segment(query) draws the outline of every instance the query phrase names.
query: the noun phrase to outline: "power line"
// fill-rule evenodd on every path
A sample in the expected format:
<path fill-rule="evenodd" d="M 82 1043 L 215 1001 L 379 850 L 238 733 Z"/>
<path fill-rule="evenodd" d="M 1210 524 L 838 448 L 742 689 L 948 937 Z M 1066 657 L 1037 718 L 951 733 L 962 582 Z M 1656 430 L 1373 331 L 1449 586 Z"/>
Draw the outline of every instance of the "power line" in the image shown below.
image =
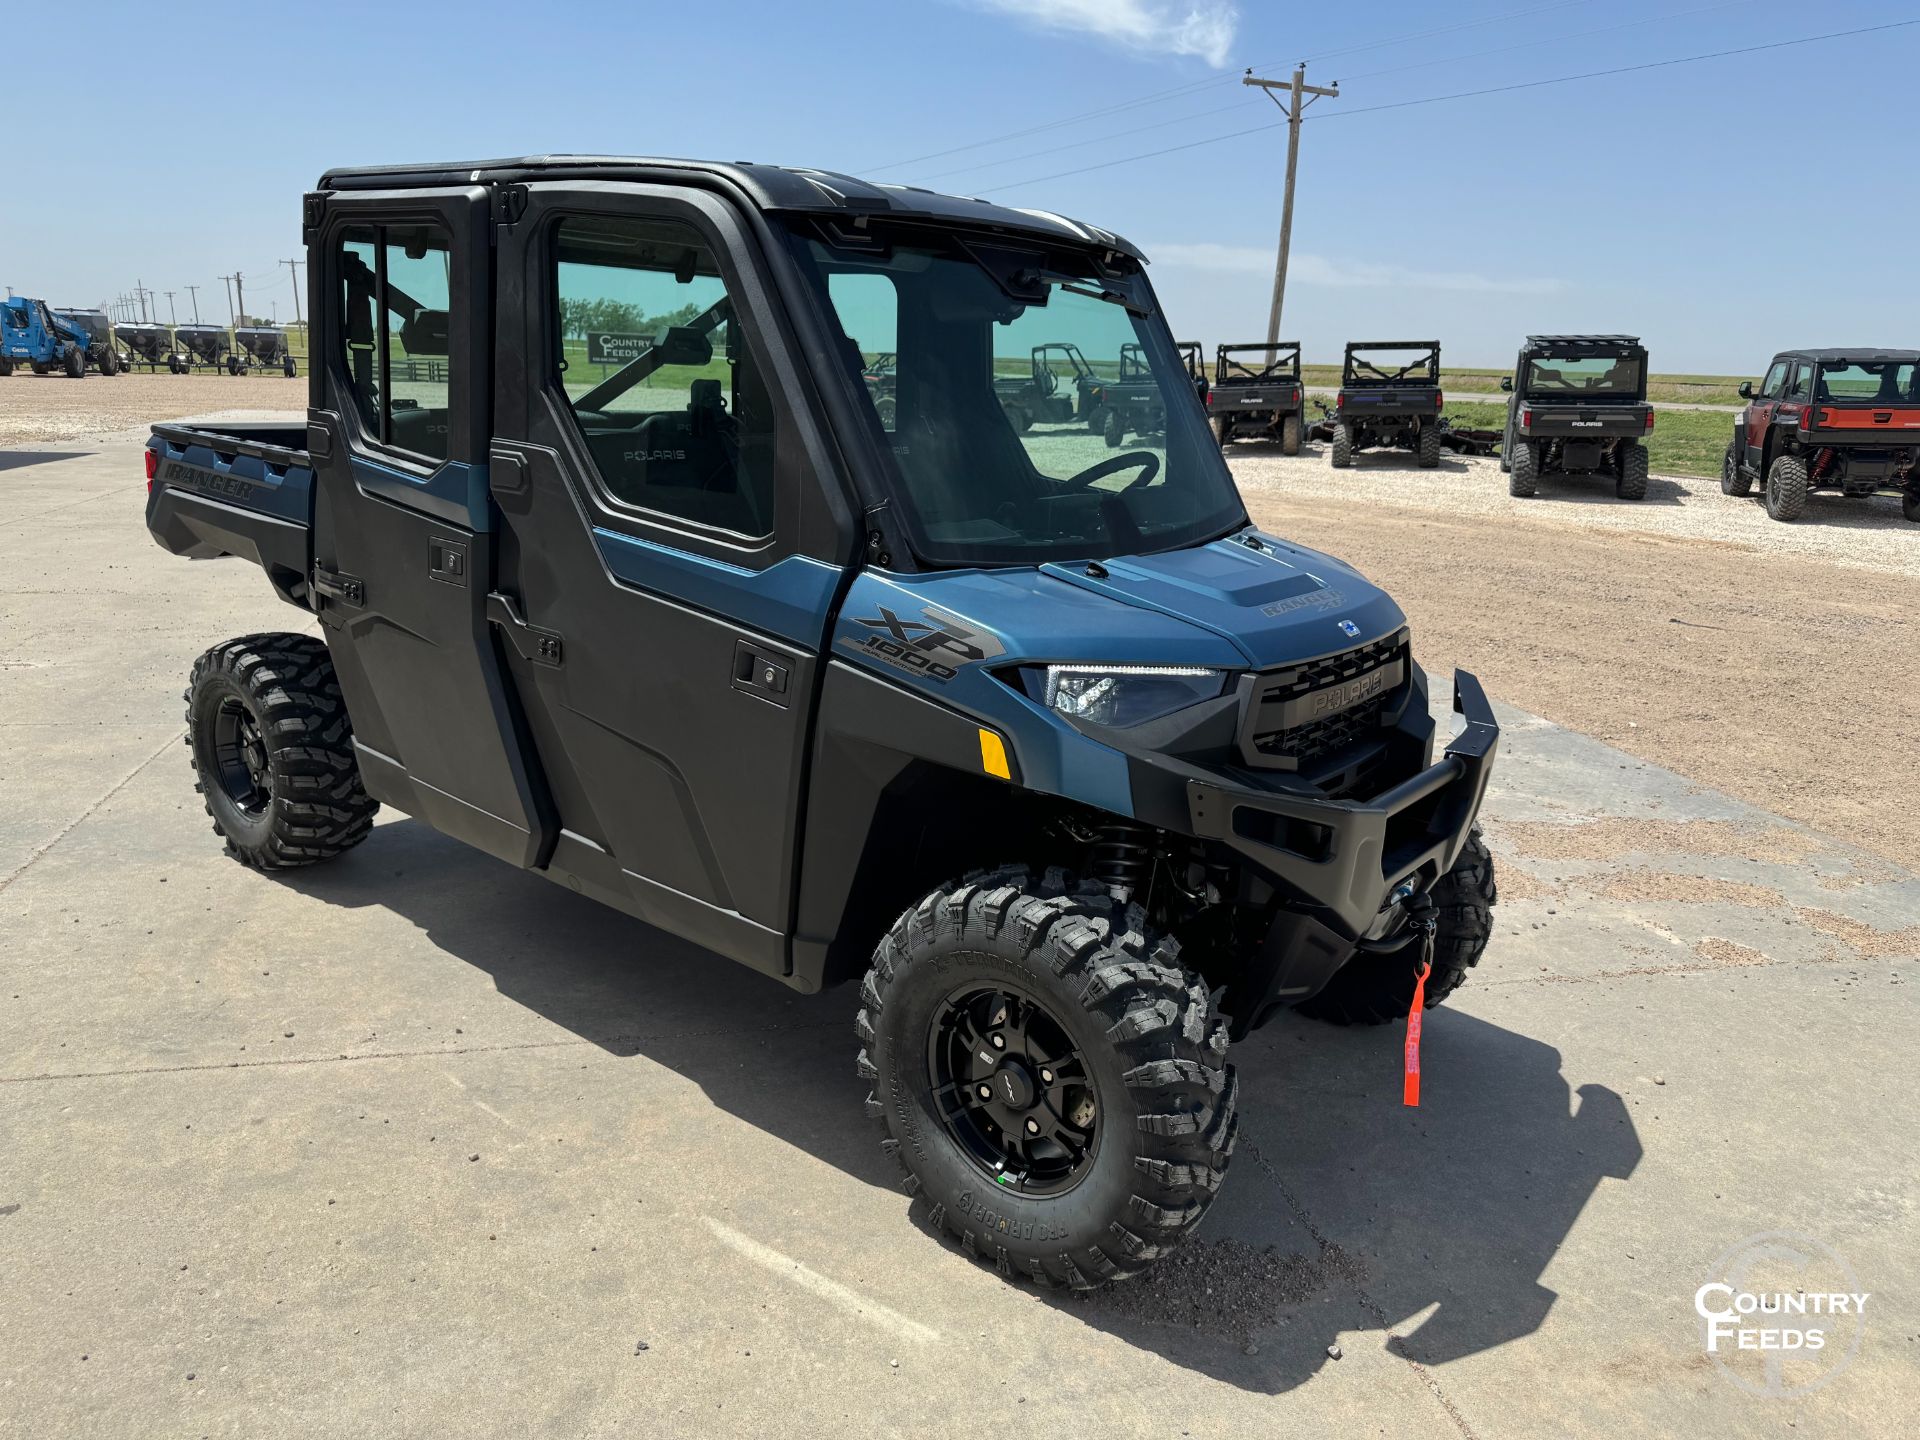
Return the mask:
<path fill-rule="evenodd" d="M 1669 67 L 1702 61 L 1757 53 L 1828 40 L 1881 32 L 1920 25 L 1920 18 L 1757 45 L 1741 47 L 1533 81 L 1519 82 L 1469 91 L 1344 110 L 1310 118 L 1331 118 L 1413 107 L 1445 101 L 1477 97 Z"/>
<path fill-rule="evenodd" d="M 1416 62 L 1348 76 L 1343 83 L 1482 58 L 1609 33 L 1650 24 L 1682 19 L 1739 5 L 1752 4 L 1755 0 L 1716 0 L 1718 2 L 1677 12 L 1655 15 L 1575 32 L 1544 36 L 1517 44 Z"/>
<path fill-rule="evenodd" d="M 1175 87 L 988 138 L 886 164 L 867 167 L 869 174 L 890 171 L 995 145 L 1131 110 L 1171 98 L 1184 97 L 1216 86 L 1236 82 L 1241 77 L 1234 75 L 1210 76 Z M 1328 52 L 1309 58 L 1316 61 L 1332 56 L 1360 52 L 1521 17 L 1588 3 L 1592 0 L 1554 0 L 1548 3 L 1399 36 L 1392 39 Z M 1290 62 L 1275 60 L 1245 67 L 1255 73 L 1276 68 Z"/>
<path fill-rule="evenodd" d="M 1321 63 L 1338 56 L 1363 53 L 1393 46 L 1544 12 L 1564 9 L 1591 2 L 1591 0 L 1554 0 L 1554 2 L 1405 34 L 1307 57 L 1306 63 Z"/>
<path fill-rule="evenodd" d="M 1920 25 L 1920 20 L 1908 20 L 1881 25 L 1801 37 L 1760 45 L 1743 47 L 1572 75 L 1365 107 L 1345 109 L 1310 118 L 1335 118 L 1534 88 L 1753 53 Z M 1061 179 L 1212 145 L 1276 129 L 1288 123 L 1283 120 L 1238 131 L 1212 135 L 1199 140 L 1059 172 L 1012 181 L 991 187 L 990 193 Z"/>
<path fill-rule="evenodd" d="M 939 172 L 918 178 L 913 183 L 918 184 L 1058 153 L 1107 143 L 1111 141 L 1237 110 L 1244 111 L 1249 107 L 1247 97 L 1237 97 L 1233 104 L 1119 132 L 1108 132 L 1091 139 L 1024 153 L 1018 156 L 989 161 Z"/>

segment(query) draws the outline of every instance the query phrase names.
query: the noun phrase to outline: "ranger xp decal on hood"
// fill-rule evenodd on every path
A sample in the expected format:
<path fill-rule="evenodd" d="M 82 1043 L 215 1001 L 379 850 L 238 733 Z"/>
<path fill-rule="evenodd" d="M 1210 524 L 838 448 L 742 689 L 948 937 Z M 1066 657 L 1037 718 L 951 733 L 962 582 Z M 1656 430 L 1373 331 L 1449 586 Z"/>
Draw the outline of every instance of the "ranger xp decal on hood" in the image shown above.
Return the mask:
<path fill-rule="evenodd" d="M 856 622 L 868 631 L 864 636 L 842 636 L 842 642 L 900 670 L 926 675 L 943 682 L 954 677 L 957 665 L 993 658 L 1005 653 L 1004 646 L 992 636 L 976 631 L 955 617 L 928 607 L 921 611 L 926 621 L 904 620 L 884 606 L 877 606 L 878 617 L 856 617 Z"/>

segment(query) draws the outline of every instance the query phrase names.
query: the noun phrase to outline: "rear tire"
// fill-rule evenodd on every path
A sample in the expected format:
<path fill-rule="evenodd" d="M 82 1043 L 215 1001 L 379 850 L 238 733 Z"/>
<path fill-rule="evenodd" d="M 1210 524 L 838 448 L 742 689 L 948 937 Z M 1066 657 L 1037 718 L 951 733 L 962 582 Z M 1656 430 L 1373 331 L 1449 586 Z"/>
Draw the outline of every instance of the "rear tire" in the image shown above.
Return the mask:
<path fill-rule="evenodd" d="M 1434 957 L 1424 992 L 1424 1009 L 1435 1008 L 1460 986 L 1484 953 L 1491 932 L 1492 910 L 1497 900 L 1493 860 L 1476 826 L 1452 869 L 1434 887 L 1436 929 Z M 1408 1015 L 1412 1003 L 1420 961 L 1418 944 L 1410 944 L 1405 950 L 1386 956 L 1355 955 L 1316 996 L 1296 1007 L 1306 1016 L 1340 1025 L 1379 1025 Z"/>
<path fill-rule="evenodd" d="M 1127 431 L 1126 419 L 1121 410 L 1109 407 L 1105 412 L 1102 430 L 1105 445 L 1110 449 L 1117 449 L 1124 443 Z"/>
<path fill-rule="evenodd" d="M 11 376 L 13 372 L 14 364 L 12 360 L 8 358 L 0 357 L 0 378 L 6 378 Z"/>
<path fill-rule="evenodd" d="M 1300 454 L 1302 430 L 1300 414 L 1288 414 L 1282 420 L 1282 450 L 1284 455 L 1293 456 Z"/>
<path fill-rule="evenodd" d="M 1437 422 L 1426 422 L 1421 427 L 1416 446 L 1419 469 L 1436 469 L 1440 462 L 1442 446 L 1441 433 Z"/>
<path fill-rule="evenodd" d="M 1331 446 L 1330 461 L 1333 468 L 1350 468 L 1354 451 L 1351 427 L 1343 421 L 1335 424 Z"/>
<path fill-rule="evenodd" d="M 365 793 L 354 756 L 351 724 L 326 647 L 315 637 L 291 634 L 257 634 L 216 645 L 196 661 L 186 693 L 187 743 L 199 793 L 229 856 L 258 869 L 293 868 L 332 858 L 366 839 L 379 805 Z"/>
<path fill-rule="evenodd" d="M 1225 415 L 1214 417 L 1212 423 L 1214 434 L 1220 448 L 1224 451 L 1231 442 L 1233 435 L 1233 420 Z"/>
<path fill-rule="evenodd" d="M 1774 460 L 1767 473 L 1765 495 L 1767 514 L 1776 521 L 1790 522 L 1800 518 L 1806 507 L 1809 484 L 1808 473 L 1804 462 L 1793 456 L 1781 455 Z"/>
<path fill-rule="evenodd" d="M 1037 882 L 1017 867 L 975 874 L 931 893 L 901 917 L 878 946 L 860 991 L 858 1073 L 874 1083 L 865 1107 L 883 1129 L 882 1149 L 903 1165 L 903 1189 L 928 1201 L 927 1223 L 1006 1277 L 1086 1289 L 1135 1274 L 1186 1240 L 1207 1210 L 1227 1167 L 1236 1133 L 1237 1081 L 1225 1062 L 1226 1024 L 1213 1016 L 1207 986 L 1179 964 L 1176 942 L 1151 935 L 1137 906 L 1119 906 L 1099 885 L 1074 886 L 1056 869 Z"/>
<path fill-rule="evenodd" d="M 1648 489 L 1649 457 L 1644 445 L 1636 440 L 1622 442 L 1619 458 L 1620 472 L 1616 480 L 1616 494 L 1618 498 L 1637 501 L 1644 499 Z"/>
<path fill-rule="evenodd" d="M 1902 508 L 1904 518 L 1910 522 L 1920 523 L 1920 494 L 1909 493 L 1902 496 Z"/>
<path fill-rule="evenodd" d="M 69 346 L 63 358 L 63 367 L 65 375 L 69 378 L 84 378 L 86 373 L 87 359 L 85 351 L 75 346 Z"/>
<path fill-rule="evenodd" d="M 1509 494 L 1521 498 L 1533 497 L 1537 492 L 1539 473 L 1538 453 L 1531 440 L 1516 436 L 1508 445 Z"/>

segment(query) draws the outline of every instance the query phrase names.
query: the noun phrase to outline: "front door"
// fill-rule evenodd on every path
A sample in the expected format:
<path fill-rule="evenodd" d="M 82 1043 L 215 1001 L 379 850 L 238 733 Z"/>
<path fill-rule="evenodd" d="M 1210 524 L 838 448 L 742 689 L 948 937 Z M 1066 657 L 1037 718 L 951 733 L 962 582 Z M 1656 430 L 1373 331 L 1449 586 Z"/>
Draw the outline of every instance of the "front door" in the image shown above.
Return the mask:
<path fill-rule="evenodd" d="M 487 851 L 524 867 L 539 859 L 545 837 L 485 608 L 492 581 L 489 507 L 485 486 L 489 417 L 491 259 L 487 193 L 477 188 L 328 197 L 317 225 L 314 356 L 309 432 L 316 479 L 313 583 L 328 644 L 354 727 L 357 758 L 369 793 Z"/>
<path fill-rule="evenodd" d="M 1745 465 L 1764 475 L 1768 434 L 1774 414 L 1785 391 L 1791 361 L 1785 357 L 1775 360 L 1766 375 L 1760 389 L 1745 409 Z"/>
<path fill-rule="evenodd" d="M 490 478 L 502 525 L 493 616 L 561 829 L 548 869 L 565 882 L 761 970 L 786 972 L 801 801 L 818 667 L 854 534 L 826 449 L 800 402 L 808 380 L 770 295 L 766 263 L 738 215 L 711 193 L 656 187 L 553 184 L 528 186 L 523 210 L 501 237 L 503 354 Z"/>

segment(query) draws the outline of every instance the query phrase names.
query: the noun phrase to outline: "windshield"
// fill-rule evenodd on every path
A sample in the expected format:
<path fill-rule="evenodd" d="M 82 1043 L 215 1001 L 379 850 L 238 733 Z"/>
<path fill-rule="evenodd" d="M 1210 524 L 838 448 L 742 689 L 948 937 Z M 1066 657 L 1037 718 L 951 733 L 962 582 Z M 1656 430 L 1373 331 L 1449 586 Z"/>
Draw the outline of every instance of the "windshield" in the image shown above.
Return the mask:
<path fill-rule="evenodd" d="M 1916 389 L 1916 367 L 1914 362 L 1883 361 L 1824 364 L 1820 367 L 1816 400 L 1837 402 L 1857 401 L 1887 403 L 1920 401 L 1920 389 Z"/>
<path fill-rule="evenodd" d="M 1230 532 L 1246 519 L 1189 377 L 1140 274 L 1098 274 L 1090 256 L 1073 250 L 1042 253 L 940 231 L 901 228 L 890 245 L 867 252 L 841 250 L 798 231 L 798 249 L 840 328 L 848 368 L 887 437 L 893 484 L 921 556 L 934 564 L 973 565 L 1097 559 L 1185 547 Z M 894 357 L 884 392 L 870 380 L 880 356 Z"/>
<path fill-rule="evenodd" d="M 1530 359 L 1525 393 L 1542 396 L 1575 395 L 1586 398 L 1638 398 L 1643 360 L 1636 356 L 1614 355 L 1583 355 L 1579 356 L 1536 356 Z"/>

